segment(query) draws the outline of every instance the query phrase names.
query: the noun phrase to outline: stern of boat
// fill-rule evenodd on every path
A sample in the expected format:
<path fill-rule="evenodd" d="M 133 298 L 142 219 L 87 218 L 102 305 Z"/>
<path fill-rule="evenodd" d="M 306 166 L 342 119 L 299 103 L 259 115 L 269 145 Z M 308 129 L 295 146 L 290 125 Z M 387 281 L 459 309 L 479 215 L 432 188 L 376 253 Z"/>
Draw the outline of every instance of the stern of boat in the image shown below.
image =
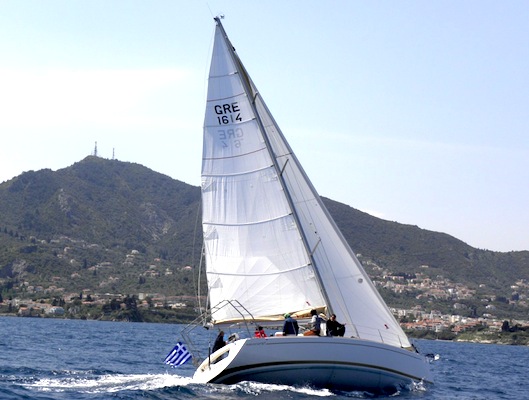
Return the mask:
<path fill-rule="evenodd" d="M 249 339 L 241 339 L 230 343 L 213 353 L 208 358 L 207 356 L 198 367 L 193 377 L 193 381 L 197 383 L 208 383 L 214 381 L 216 377 L 222 373 L 233 361 L 242 348 Z"/>

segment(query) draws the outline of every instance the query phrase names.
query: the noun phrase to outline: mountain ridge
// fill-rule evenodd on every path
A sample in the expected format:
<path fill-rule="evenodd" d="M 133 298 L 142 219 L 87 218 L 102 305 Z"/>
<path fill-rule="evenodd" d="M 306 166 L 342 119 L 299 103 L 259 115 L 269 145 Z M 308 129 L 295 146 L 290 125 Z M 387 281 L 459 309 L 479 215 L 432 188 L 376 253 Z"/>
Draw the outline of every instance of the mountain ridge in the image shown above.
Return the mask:
<path fill-rule="evenodd" d="M 34 287 L 54 281 L 66 290 L 114 290 L 126 293 L 154 291 L 168 295 L 191 295 L 196 288 L 190 281 L 197 278 L 185 266 L 197 266 L 202 238 L 199 226 L 200 208 L 200 189 L 151 170 L 139 164 L 89 156 L 71 166 L 55 171 L 47 169 L 26 172 L 0 185 L 0 292 L 8 293 L 26 282 Z M 499 296 L 509 296 L 516 280 L 529 280 L 529 251 L 511 252 L 506 253 L 477 249 L 445 233 L 429 231 L 418 227 L 380 219 L 336 201 L 321 197 L 355 253 L 359 253 L 367 271 L 371 273 L 369 265 L 375 265 L 396 274 L 412 274 L 428 272 L 432 277 L 441 276 L 476 289 L 483 284 Z"/>

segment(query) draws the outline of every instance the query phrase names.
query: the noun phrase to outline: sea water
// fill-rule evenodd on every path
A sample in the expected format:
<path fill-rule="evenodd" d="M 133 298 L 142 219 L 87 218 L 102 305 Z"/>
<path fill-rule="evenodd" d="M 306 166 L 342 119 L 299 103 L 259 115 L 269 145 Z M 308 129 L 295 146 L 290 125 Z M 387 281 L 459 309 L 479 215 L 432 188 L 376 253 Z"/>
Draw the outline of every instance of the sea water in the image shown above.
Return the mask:
<path fill-rule="evenodd" d="M 191 379 L 195 368 L 191 362 L 175 369 L 163 364 L 163 359 L 181 337 L 177 337 L 182 325 L 67 320 L 34 318 L 0 317 L 0 399 L 220 399 L 252 399 L 259 395 L 259 400 L 327 398 L 331 399 L 372 398 L 368 393 L 355 392 L 339 393 L 307 387 L 298 388 L 287 386 L 245 382 L 234 385 L 197 384 Z M 529 347 L 418 340 L 414 343 L 424 353 L 439 354 L 439 359 L 430 364 L 435 382 L 432 386 L 419 384 L 407 390 L 390 397 L 405 399 L 529 399 Z M 215 332 L 196 329 L 197 340 L 207 346 L 208 340 L 214 340 Z"/>

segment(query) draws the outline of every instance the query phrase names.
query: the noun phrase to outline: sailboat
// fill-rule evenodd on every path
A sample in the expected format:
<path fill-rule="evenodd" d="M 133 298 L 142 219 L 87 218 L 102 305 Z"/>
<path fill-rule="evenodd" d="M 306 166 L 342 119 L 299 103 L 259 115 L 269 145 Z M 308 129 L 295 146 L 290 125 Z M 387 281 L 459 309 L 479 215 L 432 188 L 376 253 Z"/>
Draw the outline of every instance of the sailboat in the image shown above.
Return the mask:
<path fill-rule="evenodd" d="M 227 36 L 220 18 L 215 17 L 215 36 L 208 85 L 203 137 L 202 180 L 202 225 L 209 308 L 202 320 L 205 327 L 263 326 L 268 328 L 281 327 L 287 313 L 296 318 L 302 328 L 309 321 L 311 309 L 324 316 L 336 314 L 346 328 L 344 337 L 271 334 L 265 338 L 253 338 L 251 328 L 231 336 L 226 346 L 206 356 L 194 374 L 194 382 L 228 384 L 249 381 L 314 387 L 344 391 L 361 390 L 376 393 L 393 393 L 417 382 L 432 382 L 428 360 L 415 350 L 337 227 L 285 138 Z"/>

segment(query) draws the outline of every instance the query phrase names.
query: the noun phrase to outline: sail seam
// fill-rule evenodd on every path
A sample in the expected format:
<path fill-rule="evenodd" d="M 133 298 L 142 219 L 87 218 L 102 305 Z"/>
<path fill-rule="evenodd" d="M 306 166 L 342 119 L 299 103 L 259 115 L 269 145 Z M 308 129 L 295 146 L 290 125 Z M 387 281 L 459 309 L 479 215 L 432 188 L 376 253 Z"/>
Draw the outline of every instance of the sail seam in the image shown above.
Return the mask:
<path fill-rule="evenodd" d="M 266 149 L 266 148 L 263 147 L 254 151 L 238 155 L 229 156 L 225 157 L 204 157 L 203 160 L 220 160 L 237 158 L 246 156 L 248 155 L 257 153 Z"/>
<path fill-rule="evenodd" d="M 249 171 L 239 172 L 241 173 L 225 174 L 202 174 L 202 177 L 209 177 L 213 178 L 218 177 L 228 177 L 237 176 L 248 175 L 269 169 L 274 166 L 270 165 L 264 167 Z"/>
<path fill-rule="evenodd" d="M 305 268 L 309 267 L 312 264 L 308 263 L 294 268 L 278 271 L 269 273 L 249 274 L 226 273 L 216 272 L 207 272 L 207 273 L 212 275 L 227 276 L 259 276 L 267 276 L 278 275 Z"/>
<path fill-rule="evenodd" d="M 247 223 L 222 223 L 208 222 L 204 221 L 203 223 L 204 225 L 219 226 L 241 226 L 258 225 L 267 223 L 275 221 L 286 218 L 292 215 L 289 212 L 288 214 L 284 214 L 277 217 L 265 220 L 249 222 Z"/>
<path fill-rule="evenodd" d="M 230 96 L 217 98 L 213 98 L 209 100 L 207 100 L 207 104 L 213 103 L 226 100 L 231 99 L 242 96 L 247 97 L 245 93 L 241 93 Z"/>
<path fill-rule="evenodd" d="M 219 75 L 213 75 L 209 76 L 210 80 L 212 78 L 221 78 L 229 76 L 238 75 L 238 71 L 234 71 L 227 74 Z"/>
<path fill-rule="evenodd" d="M 294 155 L 290 152 L 286 152 L 288 153 L 281 154 L 277 154 L 276 157 L 277 159 L 291 156 Z M 289 160 L 289 159 L 290 158 L 286 159 Z"/>

